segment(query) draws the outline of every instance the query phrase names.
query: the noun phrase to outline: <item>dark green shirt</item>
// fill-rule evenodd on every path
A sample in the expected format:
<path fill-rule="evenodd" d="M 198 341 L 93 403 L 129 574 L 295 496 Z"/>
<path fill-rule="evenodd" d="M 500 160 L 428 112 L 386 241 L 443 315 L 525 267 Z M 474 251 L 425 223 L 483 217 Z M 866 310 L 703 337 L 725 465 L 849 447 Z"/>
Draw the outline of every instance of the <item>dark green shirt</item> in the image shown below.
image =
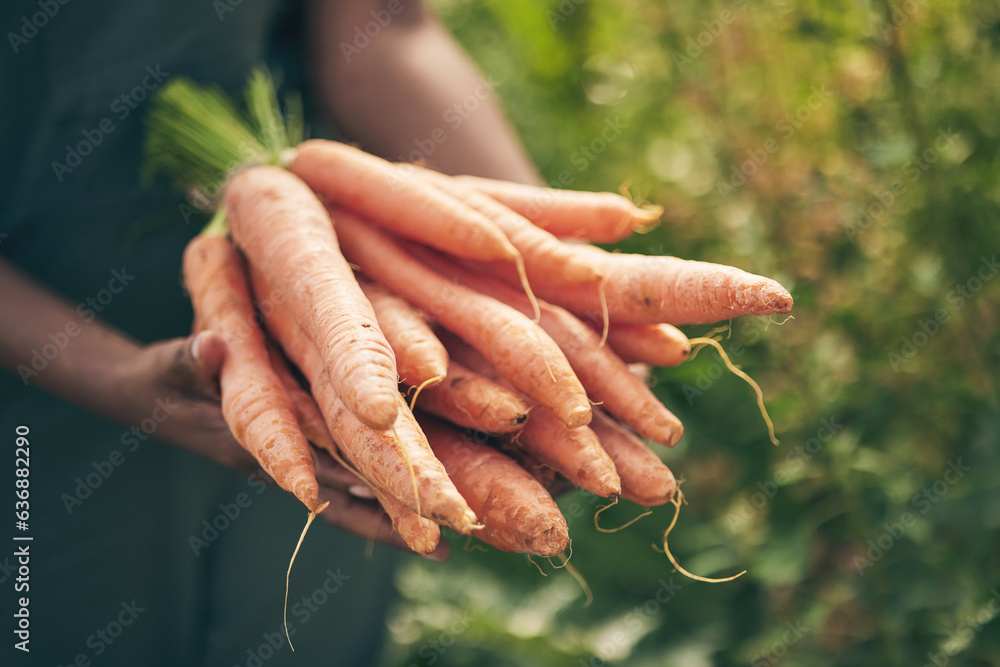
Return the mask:
<path fill-rule="evenodd" d="M 287 495 L 155 440 L 157 406 L 150 405 L 150 419 L 131 429 L 106 422 L 47 394 L 14 375 L 0 372 L 0 441 L 8 449 L 0 483 L 6 509 L 12 509 L 15 427 L 30 427 L 30 589 L 16 593 L 17 563 L 11 514 L 0 554 L 4 646 L 5 664 L 58 665 L 293 665 L 281 628 L 285 568 L 306 513 Z M 0 163 L 0 254 L 91 315 L 147 342 L 189 334 L 192 314 L 179 280 L 182 249 L 205 220 L 191 217 L 168 187 L 142 188 L 138 178 L 149 93 L 181 73 L 237 93 L 252 65 L 265 60 L 297 85 L 297 8 L 247 0 L 88 2 L 81 0 L 7 1 L 0 13 L 4 42 L 0 47 Z M 384 615 L 391 596 L 392 554 L 379 547 L 366 559 L 363 542 L 317 524 L 308 537 L 293 569 L 289 613 L 296 650 L 294 664 L 372 664 L 384 637 Z M 15 599 L 30 598 L 30 655 L 12 649 Z"/>

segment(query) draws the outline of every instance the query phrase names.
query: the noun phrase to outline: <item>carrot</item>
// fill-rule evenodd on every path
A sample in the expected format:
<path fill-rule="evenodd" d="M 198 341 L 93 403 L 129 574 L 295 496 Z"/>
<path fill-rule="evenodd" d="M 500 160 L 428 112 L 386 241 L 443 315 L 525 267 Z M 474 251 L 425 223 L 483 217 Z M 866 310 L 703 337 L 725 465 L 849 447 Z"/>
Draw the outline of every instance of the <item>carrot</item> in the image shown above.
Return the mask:
<path fill-rule="evenodd" d="M 219 375 L 224 419 L 238 442 L 251 453 L 280 487 L 290 492 L 313 513 L 319 508 L 318 485 L 308 443 L 298 426 L 293 405 L 270 365 L 263 335 L 256 325 L 254 309 L 240 256 L 226 237 L 212 233 L 203 233 L 190 241 L 183 255 L 184 280 L 200 325 L 217 332 L 225 341 L 227 350 Z"/>
<path fill-rule="evenodd" d="M 570 429 L 555 418 L 547 408 L 539 407 L 531 411 L 521 431 L 512 437 L 515 442 L 542 462 L 562 474 L 575 486 L 605 498 L 617 498 L 621 493 L 621 482 L 613 461 L 602 447 L 600 442 L 593 430 L 586 426 Z"/>
<path fill-rule="evenodd" d="M 792 297 L 785 288 L 772 279 L 754 275 L 733 267 L 670 257 L 612 253 L 590 246 L 578 245 L 573 248 L 580 257 L 588 259 L 605 272 L 607 308 L 612 322 L 631 324 L 668 323 L 676 325 L 713 323 L 746 314 L 763 315 L 789 312 L 793 304 Z M 598 321 L 602 311 L 599 297 L 592 290 L 578 286 L 565 286 L 557 289 L 539 284 L 535 289 L 540 296 L 590 320 Z"/>
<path fill-rule="evenodd" d="M 527 417 L 528 405 L 519 395 L 451 360 L 446 379 L 440 384 L 424 389 L 417 398 L 416 405 L 425 411 L 445 419 L 459 426 L 489 433 L 506 433 L 519 430 Z"/>
<path fill-rule="evenodd" d="M 549 408 L 570 427 L 585 425 L 590 420 L 590 404 L 583 388 L 557 344 L 527 317 L 508 306 L 468 288 L 450 282 L 411 256 L 392 237 L 338 208 L 334 215 L 344 252 L 368 276 L 433 316 L 444 327 L 454 332 L 482 353 L 517 388 Z"/>
<path fill-rule="evenodd" d="M 670 324 L 656 324 L 638 325 L 614 324 L 609 328 L 607 341 L 612 350 L 627 363 L 644 363 L 662 367 L 670 367 L 679 365 L 690 355 L 691 347 L 689 340 L 680 330 Z"/>
<path fill-rule="evenodd" d="M 528 415 L 522 430 L 510 438 L 512 442 L 541 463 L 560 473 L 572 484 L 602 497 L 617 498 L 621 492 L 621 483 L 612 460 L 602 447 L 595 433 L 586 426 L 571 429 L 562 424 L 545 406 L 534 406 Z M 484 377 L 506 384 L 493 366 L 474 350 L 452 336 L 444 336 L 443 340 L 452 354 Z"/>
<path fill-rule="evenodd" d="M 425 555 L 431 553 L 439 545 L 441 533 L 438 524 L 431 520 L 421 516 L 394 498 L 377 489 L 373 489 L 379 502 L 390 518 L 393 528 L 403 539 L 411 550 L 419 554 Z"/>
<path fill-rule="evenodd" d="M 622 490 L 621 497 L 647 507 L 665 504 L 672 501 L 677 488 L 676 481 L 670 469 L 637 437 L 612 419 L 603 411 L 595 409 L 591 427 L 598 437 L 602 445 L 612 459 L 620 476 Z"/>
<path fill-rule="evenodd" d="M 521 256 L 496 225 L 472 209 L 419 179 L 404 177 L 392 163 L 345 144 L 323 140 L 309 140 L 300 144 L 289 168 L 321 196 L 338 205 L 357 211 L 367 219 L 398 234 L 463 258 L 485 261 L 517 261 Z"/>
<path fill-rule="evenodd" d="M 317 198 L 299 178 L 278 167 L 260 166 L 243 170 L 230 181 L 225 193 L 225 210 L 234 241 L 287 299 L 287 306 L 299 324 L 320 349 L 324 368 L 337 392 L 351 411 L 371 428 L 384 429 L 390 427 L 398 413 L 397 375 L 392 350 L 380 332 L 371 306 L 362 293 L 349 266 L 341 255 L 329 216 Z"/>
<path fill-rule="evenodd" d="M 551 556 L 563 552 L 569 544 L 568 528 L 564 518 L 551 496 L 528 472 L 507 456 L 483 444 L 478 443 L 457 429 L 432 418 L 425 418 L 420 421 L 434 451 L 461 492 L 483 521 L 484 527 L 474 535 L 501 550 Z"/>
<path fill-rule="evenodd" d="M 438 525 L 432 521 L 419 516 L 414 511 L 370 484 L 361 474 L 342 459 L 319 409 L 311 395 L 301 387 L 289 368 L 284 356 L 271 344 L 268 348 L 273 369 L 280 378 L 295 407 L 296 415 L 303 432 L 310 441 L 333 456 L 339 463 L 352 472 L 366 486 L 371 489 L 374 495 L 391 520 L 393 528 L 403 539 L 408 547 L 416 553 L 428 554 L 436 548 L 440 539 L 440 531 Z"/>
<path fill-rule="evenodd" d="M 348 409 L 335 391 L 322 367 L 322 360 L 316 347 L 294 320 L 287 309 L 271 292 L 271 288 L 261 272 L 252 270 L 251 275 L 254 291 L 260 300 L 272 303 L 271 314 L 265 317 L 265 326 L 305 375 L 331 434 L 345 457 L 372 486 L 422 515 L 467 534 L 477 526 L 476 516 L 449 480 L 442 465 L 433 455 L 416 421 L 397 392 L 397 418 L 389 431 L 372 429 L 363 423 Z"/>
<path fill-rule="evenodd" d="M 668 446 L 676 444 L 683 432 L 683 424 L 656 397 L 642 379 L 633 374 L 625 363 L 606 346 L 602 345 L 599 336 L 589 327 L 564 309 L 544 302 L 539 302 L 541 317 L 539 324 L 563 350 L 570 364 L 591 398 L 642 435 Z M 504 302 L 526 314 L 532 305 L 518 292 L 499 282 L 464 269 L 438 254 L 422 249 L 415 249 L 411 252 L 441 274 Z"/>
<path fill-rule="evenodd" d="M 362 290 L 371 303 L 380 327 L 394 353 L 401 382 L 416 387 L 441 381 L 447 373 L 448 367 L 447 351 L 434 334 L 426 320 L 426 315 L 401 298 L 390 293 L 380 285 L 363 280 L 358 280 Z"/>
<path fill-rule="evenodd" d="M 322 415 L 312 396 L 303 388 L 293 374 L 280 350 L 273 343 L 267 346 L 272 369 L 281 381 L 286 393 L 292 402 L 296 418 L 302 432 L 309 441 L 336 456 L 336 446 L 326 426 Z"/>
<path fill-rule="evenodd" d="M 658 206 L 637 207 L 627 198 L 614 194 L 563 190 L 533 186 L 471 176 L 463 176 L 456 179 L 464 184 L 472 187 L 510 208 L 553 235 L 605 243 L 619 241 L 638 229 L 649 226 L 661 217 L 663 209 Z"/>
<path fill-rule="evenodd" d="M 593 264 L 578 257 L 552 234 L 534 225 L 527 219 L 488 196 L 453 178 L 431 170 L 418 168 L 418 174 L 429 182 L 482 214 L 495 223 L 507 236 L 524 260 L 528 278 L 531 283 L 540 282 L 563 284 L 598 283 L 603 275 Z"/>

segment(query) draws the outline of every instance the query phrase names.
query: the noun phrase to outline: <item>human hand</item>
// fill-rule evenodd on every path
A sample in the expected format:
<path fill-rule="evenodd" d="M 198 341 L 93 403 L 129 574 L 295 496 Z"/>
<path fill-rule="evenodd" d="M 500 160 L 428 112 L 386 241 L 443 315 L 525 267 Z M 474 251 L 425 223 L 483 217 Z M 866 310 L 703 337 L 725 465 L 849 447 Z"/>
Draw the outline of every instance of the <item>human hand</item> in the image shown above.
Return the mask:
<path fill-rule="evenodd" d="M 262 470 L 253 457 L 234 438 L 221 413 L 218 377 L 226 352 L 224 341 L 212 331 L 204 331 L 187 337 L 158 342 L 139 349 L 122 374 L 128 397 L 138 405 L 154 405 L 154 419 L 159 422 L 156 437 L 247 475 L 256 475 L 273 484 L 273 480 Z M 325 452 L 315 449 L 314 458 L 321 502 L 329 501 L 330 505 L 320 516 L 334 528 L 404 550 L 409 551 L 401 537 L 396 533 L 368 487 Z M 427 558 L 444 561 L 450 552 L 447 543 L 443 542 Z"/>

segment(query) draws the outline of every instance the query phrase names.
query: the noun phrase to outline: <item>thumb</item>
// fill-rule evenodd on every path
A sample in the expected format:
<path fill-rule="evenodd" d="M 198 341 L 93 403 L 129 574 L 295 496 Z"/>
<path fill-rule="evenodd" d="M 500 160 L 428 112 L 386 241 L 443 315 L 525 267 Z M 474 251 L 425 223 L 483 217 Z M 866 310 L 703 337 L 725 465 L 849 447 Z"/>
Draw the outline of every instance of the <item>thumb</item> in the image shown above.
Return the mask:
<path fill-rule="evenodd" d="M 190 392 L 203 394 L 219 399 L 218 377 L 226 352 L 226 344 L 215 331 L 206 330 L 188 337 L 179 348 L 173 366 L 174 376 L 178 384 Z"/>

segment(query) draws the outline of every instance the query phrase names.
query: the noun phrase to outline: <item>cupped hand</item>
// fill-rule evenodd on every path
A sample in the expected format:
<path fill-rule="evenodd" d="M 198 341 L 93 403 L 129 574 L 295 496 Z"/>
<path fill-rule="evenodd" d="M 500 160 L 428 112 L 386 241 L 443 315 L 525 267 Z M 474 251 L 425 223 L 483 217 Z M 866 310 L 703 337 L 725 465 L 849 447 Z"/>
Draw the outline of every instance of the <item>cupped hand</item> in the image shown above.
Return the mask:
<path fill-rule="evenodd" d="M 215 332 L 203 331 L 188 337 L 158 342 L 142 348 L 131 361 L 123 374 L 130 403 L 151 406 L 150 413 L 158 424 L 155 437 L 181 447 L 195 454 L 248 475 L 258 475 L 274 483 L 256 461 L 234 438 L 222 415 L 218 377 L 226 354 L 225 342 Z M 320 516 L 330 525 L 343 531 L 409 551 L 366 486 L 325 452 L 313 450 L 321 502 L 329 501 L 330 505 Z M 427 557 L 434 560 L 446 560 L 449 551 L 447 543 L 443 543 Z"/>

